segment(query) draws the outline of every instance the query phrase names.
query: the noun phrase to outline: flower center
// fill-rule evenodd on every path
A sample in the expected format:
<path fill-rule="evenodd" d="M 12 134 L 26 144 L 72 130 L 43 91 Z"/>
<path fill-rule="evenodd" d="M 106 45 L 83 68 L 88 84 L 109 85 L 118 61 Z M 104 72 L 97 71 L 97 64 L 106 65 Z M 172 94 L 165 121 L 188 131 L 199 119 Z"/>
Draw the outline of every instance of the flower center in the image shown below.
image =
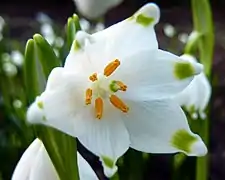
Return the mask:
<path fill-rule="evenodd" d="M 118 91 L 126 91 L 127 87 L 123 82 L 115 80 L 110 80 L 109 76 L 119 67 L 120 63 L 121 62 L 117 59 L 108 64 L 104 69 L 104 71 L 103 75 L 95 73 L 92 74 L 89 78 L 89 80 L 93 82 L 92 83 L 91 87 L 86 90 L 86 97 L 85 101 L 86 105 L 90 105 L 92 103 L 92 99 L 95 99 L 95 114 L 97 119 L 101 119 L 103 114 L 104 104 L 104 99 L 110 98 L 109 99 L 111 103 L 111 104 L 122 112 L 126 113 L 129 111 L 129 107 L 117 96 L 114 94 Z"/>

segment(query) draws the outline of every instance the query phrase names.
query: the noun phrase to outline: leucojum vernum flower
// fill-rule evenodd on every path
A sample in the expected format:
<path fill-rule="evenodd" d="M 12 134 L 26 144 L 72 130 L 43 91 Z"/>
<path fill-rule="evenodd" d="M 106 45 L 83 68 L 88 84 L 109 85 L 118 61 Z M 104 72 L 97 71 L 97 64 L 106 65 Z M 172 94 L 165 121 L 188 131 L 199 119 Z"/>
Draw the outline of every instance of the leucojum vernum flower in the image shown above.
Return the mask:
<path fill-rule="evenodd" d="M 193 81 L 189 84 L 187 88 L 186 88 L 174 98 L 181 106 L 183 106 L 191 113 L 192 117 L 192 118 L 196 119 L 198 117 L 198 113 L 203 120 L 206 117 L 205 112 L 204 112 L 209 102 L 211 94 L 211 86 L 204 72 L 203 72 L 198 75 L 194 77 Z M 191 55 L 187 54 L 185 54 L 180 57 L 191 62 L 197 62 L 196 58 Z"/>
<path fill-rule="evenodd" d="M 77 8 L 80 13 L 86 17 L 90 19 L 95 19 L 100 17 L 104 15 L 107 11 L 116 6 L 120 4 L 124 0 L 73 0 L 76 5 Z"/>
<path fill-rule="evenodd" d="M 18 164 L 17 165 L 12 177 L 12 180 L 59 180 L 59 179 L 58 175 L 44 146 L 41 140 L 37 139 L 35 139 L 27 149 L 22 156 Z M 80 180 L 98 180 L 97 176 L 96 175 L 92 169 L 82 156 L 78 153 L 77 154 L 78 164 Z"/>
<path fill-rule="evenodd" d="M 27 118 L 30 123 L 40 123 L 54 127 L 68 134 L 78 138 L 84 146 L 95 154 L 100 157 L 106 176 L 110 177 L 116 172 L 117 168 L 116 163 L 118 158 L 122 156 L 130 147 L 139 151 L 150 153 L 169 153 L 182 152 L 191 156 L 201 156 L 207 154 L 207 149 L 202 140 L 199 136 L 191 132 L 185 115 L 179 105 L 175 102 L 173 97 L 178 94 L 186 88 L 195 76 L 201 73 L 203 68 L 201 64 L 188 61 L 168 52 L 159 49 L 154 27 L 158 23 L 160 16 L 160 11 L 157 5 L 150 3 L 144 6 L 129 18 L 104 30 L 91 35 L 81 31 L 77 33 L 64 67 L 58 67 L 53 69 L 48 79 L 45 91 L 38 97 L 28 110 Z"/>

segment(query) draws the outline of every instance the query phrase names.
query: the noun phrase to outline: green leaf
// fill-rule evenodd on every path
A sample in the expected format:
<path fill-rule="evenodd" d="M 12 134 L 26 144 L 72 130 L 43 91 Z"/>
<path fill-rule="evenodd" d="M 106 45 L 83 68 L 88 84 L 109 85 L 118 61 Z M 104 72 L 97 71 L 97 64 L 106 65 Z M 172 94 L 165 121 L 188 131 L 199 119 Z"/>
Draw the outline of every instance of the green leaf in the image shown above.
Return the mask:
<path fill-rule="evenodd" d="M 39 127 L 38 134 L 38 136 L 42 141 L 54 165 L 56 169 L 61 180 L 69 180 L 67 179 L 75 180 L 79 180 L 79 175 L 77 163 L 77 153 L 76 139 L 55 129 L 48 127 Z"/>
<path fill-rule="evenodd" d="M 204 66 L 205 70 L 205 72 L 210 78 L 211 74 L 214 44 L 214 33 L 213 22 L 212 13 L 209 0 L 192 0 L 192 4 L 193 18 L 195 31 L 196 31 L 202 34 L 202 35 L 198 43 L 200 57 L 199 57 L 201 62 Z M 207 180 L 208 178 L 208 170 L 209 172 L 208 163 L 208 155 L 204 156 L 206 157 L 201 157 L 197 158 L 196 173 L 196 180 Z M 203 121 L 201 121 L 201 128 L 198 132 L 202 138 L 204 142 L 208 145 L 209 139 L 209 125 L 210 119 L 206 119 Z M 208 117 L 209 115 L 209 110 L 207 113 Z"/>
<path fill-rule="evenodd" d="M 70 17 L 69 19 L 68 17 L 67 26 L 67 43 L 68 49 L 70 49 L 75 38 L 76 30 L 76 28 L 74 20 Z"/>
<path fill-rule="evenodd" d="M 37 34 L 36 34 L 33 36 L 35 44 L 35 48 L 37 52 L 37 55 L 38 59 L 42 65 L 43 72 L 46 77 L 48 77 L 50 73 L 53 68 L 61 65 L 59 60 L 54 52 L 54 51 L 51 46 L 41 35 Z"/>
<path fill-rule="evenodd" d="M 200 55 L 200 60 L 203 65 L 204 65 L 206 74 L 209 76 L 211 71 L 211 67 L 213 55 L 214 40 L 214 36 L 213 23 L 212 14 L 210 4 L 208 0 L 192 0 L 192 5 L 193 17 L 194 27 L 195 31 L 196 31 L 202 34 L 202 36 L 198 43 Z"/>
<path fill-rule="evenodd" d="M 75 14 L 74 13 L 72 17 L 73 19 L 75 24 L 76 30 L 77 31 L 78 31 L 82 30 L 80 24 L 79 17 Z"/>
<path fill-rule="evenodd" d="M 28 99 L 29 103 L 33 102 L 37 94 L 39 94 L 39 90 L 37 74 L 35 51 L 35 44 L 33 39 L 29 39 L 27 42 L 25 50 L 25 56 L 24 71 L 24 75 L 25 89 Z"/>
<path fill-rule="evenodd" d="M 35 130 L 38 136 L 42 141 L 56 169 L 61 180 L 79 180 L 79 175 L 77 163 L 77 154 L 76 139 L 64 133 L 50 127 L 43 126 L 39 125 L 40 126 L 35 126 Z M 35 87 L 39 87 L 36 75 L 37 75 L 37 68 L 35 65 L 35 54 L 40 62 L 46 79 L 48 78 L 48 76 L 53 68 L 60 65 L 59 61 L 54 52 L 52 48 L 47 42 L 41 35 L 34 35 L 34 40 L 29 40 L 27 44 L 26 52 L 25 56 L 26 62 L 26 73 L 27 89 L 30 90 L 31 95 L 31 99 L 34 100 L 34 97 L 40 93 Z M 33 81 L 33 77 L 35 77 L 35 81 Z M 38 105 L 42 107 L 42 103 Z"/>
<path fill-rule="evenodd" d="M 76 34 L 77 31 L 81 30 L 81 26 L 80 25 L 78 16 L 75 13 L 72 17 L 68 18 L 66 31 L 67 35 L 67 43 L 68 49 L 70 49 L 75 38 Z"/>

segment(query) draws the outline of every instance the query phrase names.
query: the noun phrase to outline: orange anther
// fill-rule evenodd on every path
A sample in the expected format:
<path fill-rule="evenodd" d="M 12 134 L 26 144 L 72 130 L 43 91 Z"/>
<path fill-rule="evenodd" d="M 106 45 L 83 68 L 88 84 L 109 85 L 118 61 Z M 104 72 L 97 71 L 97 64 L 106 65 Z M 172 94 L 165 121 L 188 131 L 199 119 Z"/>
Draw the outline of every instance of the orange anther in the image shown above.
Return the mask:
<path fill-rule="evenodd" d="M 95 107 L 96 117 L 97 119 L 101 119 L 102 118 L 103 110 L 103 101 L 99 96 L 95 101 Z"/>
<path fill-rule="evenodd" d="M 120 64 L 120 61 L 117 59 L 107 65 L 104 70 L 104 75 L 108 77 L 109 76 L 115 71 Z"/>
<path fill-rule="evenodd" d="M 119 90 L 124 91 L 128 90 L 127 89 L 127 87 L 124 83 L 123 85 L 123 82 L 119 81 L 116 81 L 116 84 L 119 86 Z"/>
<path fill-rule="evenodd" d="M 127 113 L 129 111 L 129 107 L 125 105 L 125 103 L 115 95 L 111 95 L 110 100 L 110 101 L 114 106 L 122 111 L 122 112 Z"/>
<path fill-rule="evenodd" d="M 97 80 L 97 73 L 93 73 L 95 74 L 93 74 L 88 78 L 93 82 Z"/>
<path fill-rule="evenodd" d="M 91 104 L 92 96 L 92 89 L 88 88 L 86 91 L 86 97 L 85 101 L 86 105 Z"/>

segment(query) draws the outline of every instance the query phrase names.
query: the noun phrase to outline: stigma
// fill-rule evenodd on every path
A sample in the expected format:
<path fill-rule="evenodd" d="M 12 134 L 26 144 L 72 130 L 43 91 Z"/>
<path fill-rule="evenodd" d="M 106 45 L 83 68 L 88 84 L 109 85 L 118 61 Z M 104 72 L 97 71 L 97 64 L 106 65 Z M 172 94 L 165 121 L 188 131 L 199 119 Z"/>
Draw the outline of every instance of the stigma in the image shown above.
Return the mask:
<path fill-rule="evenodd" d="M 127 91 L 128 86 L 121 81 L 117 80 L 112 80 L 110 79 L 110 75 L 112 75 L 120 65 L 120 61 L 116 58 L 115 60 L 111 62 L 104 68 L 103 75 L 100 75 L 96 73 L 90 74 L 89 79 L 92 83 L 91 87 L 87 89 L 86 88 L 85 103 L 86 105 L 90 105 L 92 103 L 92 99 L 94 99 L 94 103 L 95 115 L 96 119 L 100 120 L 103 116 L 104 108 L 104 101 L 107 97 L 108 98 L 110 103 L 111 103 L 112 107 L 116 108 L 122 112 L 124 113 L 128 113 L 129 109 L 129 108 L 116 94 L 117 91 L 121 91 L 123 92 Z"/>

